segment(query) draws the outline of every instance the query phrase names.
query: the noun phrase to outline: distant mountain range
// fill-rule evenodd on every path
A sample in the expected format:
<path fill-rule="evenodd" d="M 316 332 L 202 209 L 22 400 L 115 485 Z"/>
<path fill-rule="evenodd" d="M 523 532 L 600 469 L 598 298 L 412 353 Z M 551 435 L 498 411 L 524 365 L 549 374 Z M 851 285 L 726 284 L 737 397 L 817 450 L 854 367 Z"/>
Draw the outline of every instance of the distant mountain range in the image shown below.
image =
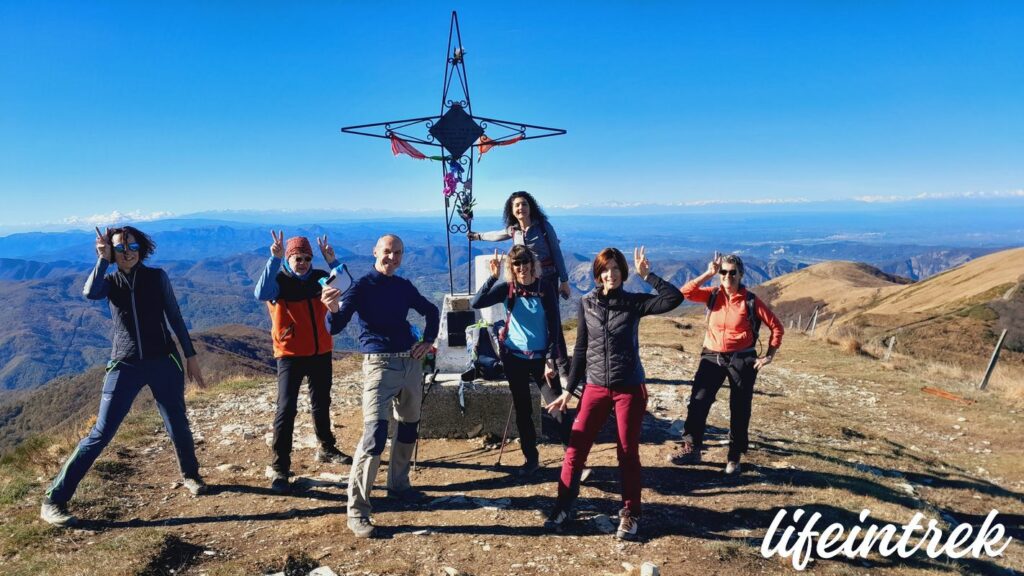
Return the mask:
<path fill-rule="evenodd" d="M 598 217 L 560 216 L 555 220 L 574 290 L 573 300 L 562 303 L 564 319 L 575 313 L 575 299 L 593 287 L 590 265 L 594 253 L 612 244 L 630 255 L 632 246 L 645 243 L 657 273 L 678 285 L 703 272 L 713 251 L 734 251 L 745 256 L 748 284 L 756 285 L 825 260 L 851 260 L 865 262 L 888 274 L 919 280 L 983 255 L 998 247 L 950 247 L 812 238 L 821 230 L 805 215 L 758 219 L 752 216 L 736 216 L 726 236 L 717 231 L 722 224 L 693 216 Z M 0 391 L 35 388 L 56 377 L 76 374 L 104 362 L 109 354 L 109 311 L 105 302 L 89 302 L 81 296 L 82 285 L 94 262 L 94 231 L 13 234 L 0 239 L 0 295 L 6 304 L 0 311 Z M 231 323 L 266 330 L 270 325 L 264 305 L 253 298 L 254 283 L 267 259 L 271 225 L 206 219 L 167 219 L 138 225 L 156 240 L 159 248 L 149 264 L 167 269 L 186 320 L 191 330 L 204 330 Z M 371 251 L 377 237 L 386 231 L 399 234 L 406 240 L 406 254 L 400 274 L 413 280 L 424 294 L 439 303 L 450 287 L 447 265 L 447 239 L 437 219 L 420 218 L 367 222 L 339 222 L 303 227 L 284 227 L 286 235 L 329 236 L 339 258 L 358 276 L 372 269 Z M 452 236 L 456 291 L 464 291 L 468 246 L 464 239 Z M 488 254 L 509 244 L 473 243 L 473 255 Z M 339 350 L 355 347 L 354 326 L 336 340 Z M 496 218 L 475 222 L 477 231 L 501 228 Z M 637 279 L 630 279 L 632 290 L 645 288 Z M 786 224 L 798 226 L 789 231 L 779 229 Z M 317 254 L 317 266 L 325 266 Z"/>

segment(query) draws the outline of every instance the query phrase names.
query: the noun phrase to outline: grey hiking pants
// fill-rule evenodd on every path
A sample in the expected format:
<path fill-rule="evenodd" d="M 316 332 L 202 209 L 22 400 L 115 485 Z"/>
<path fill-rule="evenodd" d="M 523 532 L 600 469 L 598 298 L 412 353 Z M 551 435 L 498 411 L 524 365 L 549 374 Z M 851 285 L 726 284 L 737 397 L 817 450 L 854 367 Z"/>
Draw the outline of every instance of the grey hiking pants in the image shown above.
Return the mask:
<path fill-rule="evenodd" d="M 367 355 L 363 361 L 364 385 L 362 403 L 364 429 L 362 437 L 355 451 L 348 488 L 348 515 L 354 517 L 369 517 L 372 508 L 369 498 L 388 436 L 388 422 L 392 411 L 397 421 L 397 429 L 392 443 L 388 469 L 387 490 L 402 491 L 410 488 L 409 473 L 414 447 L 418 434 L 422 396 L 422 369 L 420 361 L 409 357 L 394 357 Z"/>

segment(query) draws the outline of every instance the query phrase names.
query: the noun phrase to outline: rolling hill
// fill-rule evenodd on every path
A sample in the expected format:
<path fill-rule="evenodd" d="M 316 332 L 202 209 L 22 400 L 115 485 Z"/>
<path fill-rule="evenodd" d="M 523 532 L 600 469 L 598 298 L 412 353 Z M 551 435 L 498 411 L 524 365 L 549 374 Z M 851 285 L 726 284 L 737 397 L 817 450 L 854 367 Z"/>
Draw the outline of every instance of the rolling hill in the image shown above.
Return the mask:
<path fill-rule="evenodd" d="M 1024 363 L 1024 254 L 1024 247 L 997 252 L 971 261 L 916 283 L 886 274 L 867 265 L 844 262 L 823 263 L 772 280 L 756 289 L 786 322 L 799 314 L 805 321 L 817 305 L 821 319 L 834 316 L 837 330 L 865 341 L 879 341 L 896 335 L 896 351 L 973 368 L 985 364 L 1003 328 L 1008 331 L 1003 360 L 1016 363 Z"/>

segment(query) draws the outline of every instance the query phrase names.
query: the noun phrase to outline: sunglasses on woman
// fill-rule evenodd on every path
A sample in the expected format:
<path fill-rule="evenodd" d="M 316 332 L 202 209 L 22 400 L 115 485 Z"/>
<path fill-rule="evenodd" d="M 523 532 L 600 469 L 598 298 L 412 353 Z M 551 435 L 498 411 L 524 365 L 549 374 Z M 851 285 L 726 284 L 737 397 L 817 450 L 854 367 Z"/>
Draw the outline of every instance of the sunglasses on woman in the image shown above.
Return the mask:
<path fill-rule="evenodd" d="M 298 256 L 294 259 L 298 262 L 311 262 L 313 258 L 312 256 Z"/>
<path fill-rule="evenodd" d="M 726 276 L 734 277 L 738 275 L 738 270 L 734 269 L 728 270 L 723 269 L 719 272 L 723 277 Z"/>
<path fill-rule="evenodd" d="M 133 242 L 126 245 L 124 244 L 117 244 L 112 247 L 118 253 L 123 253 L 127 250 L 134 252 L 138 252 L 140 247 L 139 243 Z"/>
<path fill-rule="evenodd" d="M 510 264 L 514 267 L 526 267 L 531 265 L 533 263 L 529 260 L 513 260 Z"/>

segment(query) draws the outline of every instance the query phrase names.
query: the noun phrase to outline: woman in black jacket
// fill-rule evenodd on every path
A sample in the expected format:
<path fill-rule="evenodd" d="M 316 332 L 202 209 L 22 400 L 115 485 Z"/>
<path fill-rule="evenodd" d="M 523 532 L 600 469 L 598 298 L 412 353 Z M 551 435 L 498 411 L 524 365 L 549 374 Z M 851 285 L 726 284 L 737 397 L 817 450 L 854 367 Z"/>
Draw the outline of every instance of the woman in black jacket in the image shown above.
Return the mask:
<path fill-rule="evenodd" d="M 102 451 L 112 439 L 142 388 L 149 386 L 173 444 L 183 479 L 182 484 L 193 496 L 207 492 L 207 486 L 200 477 L 192 433 L 187 418 L 184 394 L 186 377 L 202 388 L 205 384 L 193 345 L 166 273 L 161 268 L 150 268 L 143 263 L 156 248 L 149 236 L 130 225 L 101 232 L 96 228 L 97 263 L 85 283 L 84 294 L 90 300 L 107 300 L 111 311 L 113 348 L 104 381 L 96 421 L 89 434 L 68 458 L 47 491 L 41 507 L 41 518 L 50 524 L 64 526 L 74 523 L 76 519 L 67 512 L 67 505 L 79 483 Z M 184 363 L 167 326 L 169 322 L 185 357 Z M 114 273 L 106 273 L 111 262 L 117 265 Z"/>
<path fill-rule="evenodd" d="M 561 329 L 558 320 L 558 306 L 555 286 L 540 275 L 541 265 L 535 254 L 525 245 L 516 245 L 510 250 L 505 269 L 505 281 L 499 281 L 500 257 L 496 251 L 490 262 L 490 276 L 474 297 L 470 305 L 477 310 L 503 303 L 506 310 L 506 325 L 500 337 L 500 355 L 512 395 L 521 447 L 526 461 L 518 473 L 523 479 L 532 475 L 540 468 L 537 446 L 537 433 L 532 420 L 533 405 L 530 390 L 531 379 L 539 386 L 547 379 L 556 395 L 561 393 L 561 386 L 553 368 L 548 368 L 547 359 L 554 360 L 558 357 L 557 339 Z"/>
<path fill-rule="evenodd" d="M 657 291 L 657 295 L 627 292 L 621 288 L 628 275 L 627 263 L 621 252 L 613 247 L 602 250 L 594 260 L 592 273 L 597 287 L 582 298 L 579 305 L 577 335 L 569 381 L 569 389 L 547 407 L 551 411 L 565 411 L 570 395 L 585 374 L 586 384 L 562 467 L 556 504 L 545 525 L 550 530 L 560 531 L 572 516 L 572 507 L 579 492 L 580 479 L 590 450 L 600 429 L 614 408 L 618 427 L 617 454 L 622 481 L 623 506 L 616 538 L 636 540 L 641 509 L 641 467 L 639 451 L 642 418 L 646 411 L 647 395 L 644 370 L 640 360 L 638 334 L 640 317 L 668 312 L 684 301 L 679 289 L 651 272 L 643 247 L 634 250 L 634 261 L 637 274 Z"/>

